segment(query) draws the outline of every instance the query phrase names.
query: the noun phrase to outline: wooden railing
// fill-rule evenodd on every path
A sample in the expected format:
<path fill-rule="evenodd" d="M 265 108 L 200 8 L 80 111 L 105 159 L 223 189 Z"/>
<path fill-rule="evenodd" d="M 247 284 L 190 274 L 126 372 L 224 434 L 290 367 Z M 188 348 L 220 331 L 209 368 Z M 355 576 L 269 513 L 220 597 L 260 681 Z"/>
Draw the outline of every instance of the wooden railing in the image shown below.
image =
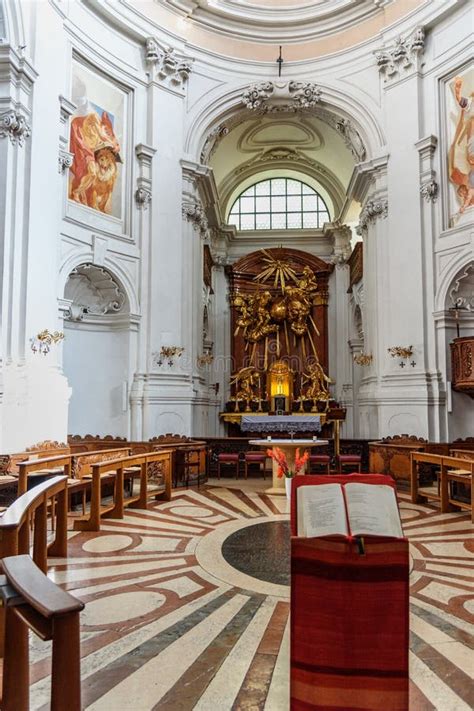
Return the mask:
<path fill-rule="evenodd" d="M 0 577 L 0 593 L 5 611 L 4 626 L 2 697 L 1 711 L 29 711 L 29 652 L 28 629 L 32 630 L 43 641 L 52 640 L 51 711 L 81 711 L 79 613 L 84 608 L 84 604 L 57 586 L 42 573 L 27 554 L 3 558 L 2 563 L 4 575 Z"/>
<path fill-rule="evenodd" d="M 67 557 L 67 477 L 63 475 L 54 477 L 27 492 L 17 499 L 3 514 L 0 518 L 0 558 L 29 553 L 31 523 L 33 523 L 33 560 L 42 571 L 47 572 L 47 556 Z M 55 538 L 48 546 L 47 542 L 47 526 L 48 506 L 55 521 Z"/>
<path fill-rule="evenodd" d="M 417 452 L 411 452 L 411 498 L 413 503 L 418 503 L 421 497 L 440 502 L 440 508 L 443 513 L 450 511 L 453 506 L 462 509 L 471 511 L 471 516 L 474 523 L 474 489 L 473 485 L 474 467 L 474 460 Z M 435 465 L 438 469 L 436 491 L 431 491 L 419 486 L 419 464 Z M 470 492 L 470 501 L 463 501 L 452 496 L 451 484 L 460 484 L 468 488 Z"/>
<path fill-rule="evenodd" d="M 101 518 L 123 518 L 125 506 L 147 509 L 149 497 L 153 497 L 157 499 L 161 498 L 167 501 L 171 500 L 171 477 L 173 449 L 162 449 L 162 450 L 139 455 L 123 457 L 92 465 L 91 481 L 92 479 L 90 515 L 74 521 L 75 530 L 92 531 L 99 531 Z M 101 505 L 102 496 L 101 483 L 107 475 L 112 476 L 114 486 L 113 503 L 105 506 Z M 136 475 L 140 480 L 140 492 L 138 496 L 131 496 L 125 500 L 124 489 L 125 477 L 134 478 Z M 160 469 L 159 474 L 163 480 L 163 485 L 150 491 L 148 489 L 150 475 L 155 469 Z"/>
<path fill-rule="evenodd" d="M 71 454 L 64 455 L 53 455 L 39 459 L 35 459 L 21 462 L 18 465 L 19 474 L 18 485 L 18 497 L 27 492 L 28 484 L 28 475 L 33 473 L 38 474 L 42 474 L 49 476 L 59 473 L 64 474 L 68 479 L 71 475 Z"/>
<path fill-rule="evenodd" d="M 92 465 L 102 461 L 130 455 L 130 447 L 120 447 L 122 448 L 86 452 L 82 453 L 61 455 L 61 456 L 53 454 L 43 458 L 24 461 L 18 464 L 19 475 L 18 488 L 18 495 L 25 493 L 28 487 L 28 479 L 29 475 L 37 474 L 47 476 L 53 475 L 56 473 L 63 473 L 69 478 L 76 479 L 78 484 L 92 473 Z"/>

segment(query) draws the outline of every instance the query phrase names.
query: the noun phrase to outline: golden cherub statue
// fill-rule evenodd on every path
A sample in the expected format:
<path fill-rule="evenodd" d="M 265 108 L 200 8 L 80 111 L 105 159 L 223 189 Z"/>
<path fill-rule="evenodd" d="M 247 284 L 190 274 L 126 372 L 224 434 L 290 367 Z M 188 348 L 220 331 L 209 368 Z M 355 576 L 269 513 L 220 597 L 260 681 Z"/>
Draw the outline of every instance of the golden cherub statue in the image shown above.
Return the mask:
<path fill-rule="evenodd" d="M 309 381 L 309 385 L 305 390 L 303 396 L 305 400 L 309 400 L 313 402 L 312 412 L 317 411 L 317 402 L 326 402 L 325 411 L 328 409 L 330 396 L 327 385 L 333 381 L 325 374 L 319 361 L 313 361 L 308 366 L 308 373 L 302 373 L 302 390 L 304 381 Z"/>
<path fill-rule="evenodd" d="M 287 298 L 287 312 L 291 330 L 298 336 L 303 336 L 307 331 L 307 320 L 310 315 L 315 293 L 318 288 L 314 273 L 309 266 L 304 266 L 302 277 L 296 281 L 296 286 L 285 286 L 285 294 Z"/>
<path fill-rule="evenodd" d="M 235 402 L 235 411 L 238 412 L 238 402 L 246 402 L 246 411 L 250 411 L 250 402 L 261 402 L 260 383 L 260 375 L 254 367 L 250 366 L 241 369 L 235 374 L 231 380 L 230 385 L 235 387 L 235 394 L 229 399 Z"/>

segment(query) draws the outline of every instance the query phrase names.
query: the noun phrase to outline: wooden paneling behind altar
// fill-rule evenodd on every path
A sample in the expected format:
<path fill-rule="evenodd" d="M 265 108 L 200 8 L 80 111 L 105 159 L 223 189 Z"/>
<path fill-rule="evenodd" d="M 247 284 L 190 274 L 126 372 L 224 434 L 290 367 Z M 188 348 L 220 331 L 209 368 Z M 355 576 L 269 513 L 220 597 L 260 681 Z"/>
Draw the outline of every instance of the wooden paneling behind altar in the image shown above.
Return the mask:
<path fill-rule="evenodd" d="M 286 248 L 273 248 L 256 251 L 238 260 L 228 271 L 230 291 L 233 370 L 231 382 L 231 402 L 227 408 L 236 411 L 325 411 L 329 402 L 328 388 L 328 280 L 334 266 L 304 251 Z"/>

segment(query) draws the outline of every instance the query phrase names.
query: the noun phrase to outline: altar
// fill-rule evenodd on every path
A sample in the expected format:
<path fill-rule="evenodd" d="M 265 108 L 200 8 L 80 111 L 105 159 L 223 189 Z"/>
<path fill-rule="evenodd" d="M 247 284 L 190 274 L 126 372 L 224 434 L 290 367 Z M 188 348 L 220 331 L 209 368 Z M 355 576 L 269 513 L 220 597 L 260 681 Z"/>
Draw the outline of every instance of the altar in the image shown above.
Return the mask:
<path fill-rule="evenodd" d="M 241 432 L 257 436 L 263 432 L 282 439 L 307 433 L 334 437 L 336 454 L 339 453 L 339 423 L 345 419 L 345 410 L 339 407 L 331 393 L 332 380 L 328 373 L 328 320 L 329 276 L 334 266 L 311 254 L 287 248 L 270 248 L 256 251 L 235 262 L 228 272 L 230 291 L 233 369 L 229 383 L 229 395 L 220 418 L 225 423 L 227 436 L 241 436 Z"/>

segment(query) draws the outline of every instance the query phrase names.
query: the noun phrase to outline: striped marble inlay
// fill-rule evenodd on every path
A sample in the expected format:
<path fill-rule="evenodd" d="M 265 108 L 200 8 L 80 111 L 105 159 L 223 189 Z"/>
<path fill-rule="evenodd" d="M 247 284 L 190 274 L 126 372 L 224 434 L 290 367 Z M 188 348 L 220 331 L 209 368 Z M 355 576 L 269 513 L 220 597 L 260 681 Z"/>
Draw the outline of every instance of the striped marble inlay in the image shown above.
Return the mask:
<path fill-rule="evenodd" d="M 100 533 L 71 533 L 68 560 L 51 560 L 50 577 L 87 604 L 82 617 L 82 672 L 83 708 L 98 711 L 150 711 L 154 709 L 166 711 L 288 711 L 289 587 L 261 582 L 227 565 L 219 550 L 228 534 L 261 522 L 287 519 L 287 500 L 266 495 L 254 481 L 238 486 L 222 479 L 219 485 L 175 493 L 171 502 L 155 504 L 149 511 L 128 511 L 123 521 L 106 520 Z M 410 540 L 412 560 L 411 591 L 410 711 L 460 711 L 474 707 L 473 663 L 474 619 L 474 538 L 469 516 L 462 513 L 441 514 L 435 507 L 413 505 L 405 494 L 399 495 L 405 531 Z M 50 645 L 33 641 L 31 656 L 31 709 L 48 709 L 50 662 Z"/>

